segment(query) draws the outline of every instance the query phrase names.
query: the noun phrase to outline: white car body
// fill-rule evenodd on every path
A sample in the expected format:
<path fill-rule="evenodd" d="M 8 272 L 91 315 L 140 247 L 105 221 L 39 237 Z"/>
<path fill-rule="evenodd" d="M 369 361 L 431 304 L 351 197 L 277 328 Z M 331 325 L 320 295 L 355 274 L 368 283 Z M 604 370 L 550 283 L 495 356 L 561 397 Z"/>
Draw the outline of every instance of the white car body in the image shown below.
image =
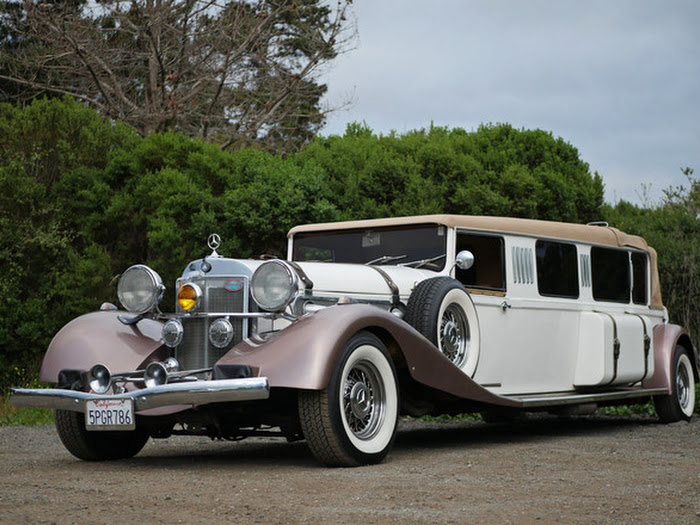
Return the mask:
<path fill-rule="evenodd" d="M 12 401 L 16 406 L 56 408 L 56 427 L 65 447 L 78 458 L 90 460 L 120 459 L 136 455 L 149 438 L 165 438 L 173 433 L 236 440 L 255 435 L 276 435 L 290 440 L 305 439 L 316 459 L 327 466 L 354 466 L 382 462 L 392 447 L 400 415 L 417 416 L 481 412 L 486 420 L 508 418 L 517 412 L 542 410 L 565 415 L 590 412 L 599 406 L 653 401 L 662 422 L 688 420 L 693 416 L 699 357 L 684 328 L 670 323 L 661 298 L 655 251 L 642 239 L 612 228 L 507 218 L 434 215 L 299 226 L 289 232 L 288 260 L 239 260 L 218 255 L 219 236 L 210 236 L 211 255 L 190 262 L 176 283 L 177 301 L 175 313 L 163 314 L 158 307 L 165 287 L 156 271 L 139 264 L 123 272 L 117 292 L 126 312 L 108 304 L 67 324 L 54 338 L 46 352 L 40 378 L 57 389 L 12 389 Z"/>

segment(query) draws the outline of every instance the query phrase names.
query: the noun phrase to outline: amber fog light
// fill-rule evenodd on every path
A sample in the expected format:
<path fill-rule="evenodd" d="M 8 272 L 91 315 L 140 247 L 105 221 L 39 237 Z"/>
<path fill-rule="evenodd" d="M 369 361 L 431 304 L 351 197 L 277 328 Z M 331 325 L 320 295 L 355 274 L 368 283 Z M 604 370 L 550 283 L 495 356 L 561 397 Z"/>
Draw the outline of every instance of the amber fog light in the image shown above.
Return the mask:
<path fill-rule="evenodd" d="M 185 311 L 189 311 L 195 309 L 201 298 L 201 289 L 195 283 L 186 283 L 179 288 L 177 300 L 180 308 Z"/>

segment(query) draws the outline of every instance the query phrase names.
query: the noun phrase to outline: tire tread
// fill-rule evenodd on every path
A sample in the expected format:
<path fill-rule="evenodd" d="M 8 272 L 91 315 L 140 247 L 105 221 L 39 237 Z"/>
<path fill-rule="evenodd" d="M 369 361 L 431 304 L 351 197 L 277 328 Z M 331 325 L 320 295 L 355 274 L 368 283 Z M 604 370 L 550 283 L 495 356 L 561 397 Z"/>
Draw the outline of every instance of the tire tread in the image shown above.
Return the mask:
<path fill-rule="evenodd" d="M 331 377 L 329 384 L 324 390 L 303 390 L 298 392 L 298 412 L 302 432 L 312 453 L 321 464 L 331 467 L 352 467 L 369 464 L 376 464 L 383 460 L 391 448 L 395 437 L 398 418 L 398 385 L 396 381 L 396 375 L 392 361 L 383 344 L 375 335 L 365 331 L 360 331 L 348 342 Z M 367 454 L 356 448 L 344 433 L 344 425 L 341 413 L 342 407 L 337 399 L 343 380 L 341 376 L 345 364 L 354 350 L 362 344 L 370 344 L 382 353 L 384 358 L 390 364 L 393 384 L 386 387 L 392 389 L 396 398 L 397 411 L 393 422 L 387 420 L 386 424 L 393 425 L 391 438 L 383 450 L 376 453 Z"/>
<path fill-rule="evenodd" d="M 433 319 L 437 307 L 436 303 L 440 303 L 440 299 L 447 289 L 452 288 L 457 281 L 447 276 L 420 281 L 409 298 L 406 309 L 404 320 L 429 339 L 434 344 L 438 345 L 437 319 Z"/>
<path fill-rule="evenodd" d="M 345 452 L 333 431 L 333 426 L 330 420 L 330 413 L 327 396 L 321 391 L 303 391 L 299 393 L 300 399 L 299 407 L 303 434 L 310 445 L 313 455 L 323 464 L 327 466 L 350 466 L 359 464 L 354 458 Z"/>
<path fill-rule="evenodd" d="M 653 400 L 655 409 L 659 420 L 663 423 L 673 423 L 683 420 L 688 421 L 693 417 L 685 414 L 679 405 L 676 381 L 677 366 L 682 355 L 690 356 L 688 352 L 683 346 L 677 346 L 675 350 L 672 365 L 673 374 L 672 375 L 672 391 L 670 395 L 654 396 Z"/>
<path fill-rule="evenodd" d="M 82 413 L 63 410 L 55 410 L 55 423 L 58 434 L 65 448 L 74 456 L 82 460 L 91 461 L 113 460 L 130 458 L 134 456 L 141 450 L 148 440 L 148 433 L 138 428 L 133 431 L 122 431 L 90 432 L 85 429 L 84 415 Z"/>

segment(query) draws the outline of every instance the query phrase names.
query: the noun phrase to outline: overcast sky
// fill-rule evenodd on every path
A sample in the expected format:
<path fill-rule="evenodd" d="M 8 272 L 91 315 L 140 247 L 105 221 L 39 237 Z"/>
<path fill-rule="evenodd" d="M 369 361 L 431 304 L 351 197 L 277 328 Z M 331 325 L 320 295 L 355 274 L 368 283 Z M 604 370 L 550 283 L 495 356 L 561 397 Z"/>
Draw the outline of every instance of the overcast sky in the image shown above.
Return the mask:
<path fill-rule="evenodd" d="M 360 35 L 355 48 L 336 60 L 323 79 L 330 86 L 326 101 L 334 106 L 351 96 L 354 101 L 350 109 L 332 114 L 322 135 L 343 134 L 348 121 L 366 122 L 377 134 L 401 133 L 434 125 L 474 130 L 482 123 L 509 123 L 518 128 L 547 130 L 578 148 L 580 157 L 604 178 L 608 203 L 623 199 L 640 204 L 641 184 L 650 185 L 652 202 L 658 202 L 662 189 L 686 182 L 680 167 L 691 166 L 700 177 L 700 0 L 355 0 L 353 9 Z"/>

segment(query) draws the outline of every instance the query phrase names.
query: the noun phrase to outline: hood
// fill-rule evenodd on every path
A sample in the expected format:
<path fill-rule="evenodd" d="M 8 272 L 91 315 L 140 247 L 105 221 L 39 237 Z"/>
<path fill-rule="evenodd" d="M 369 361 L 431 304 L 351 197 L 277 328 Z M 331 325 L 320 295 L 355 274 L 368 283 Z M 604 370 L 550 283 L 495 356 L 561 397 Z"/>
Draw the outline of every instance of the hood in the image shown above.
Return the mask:
<path fill-rule="evenodd" d="M 373 299 L 390 300 L 392 296 L 392 287 L 390 283 L 395 284 L 398 289 L 401 300 L 405 302 L 417 283 L 440 274 L 433 271 L 400 266 L 372 266 L 355 264 L 310 262 L 299 262 L 298 265 L 313 283 L 313 295 L 323 297 L 347 296 L 360 299 Z"/>

